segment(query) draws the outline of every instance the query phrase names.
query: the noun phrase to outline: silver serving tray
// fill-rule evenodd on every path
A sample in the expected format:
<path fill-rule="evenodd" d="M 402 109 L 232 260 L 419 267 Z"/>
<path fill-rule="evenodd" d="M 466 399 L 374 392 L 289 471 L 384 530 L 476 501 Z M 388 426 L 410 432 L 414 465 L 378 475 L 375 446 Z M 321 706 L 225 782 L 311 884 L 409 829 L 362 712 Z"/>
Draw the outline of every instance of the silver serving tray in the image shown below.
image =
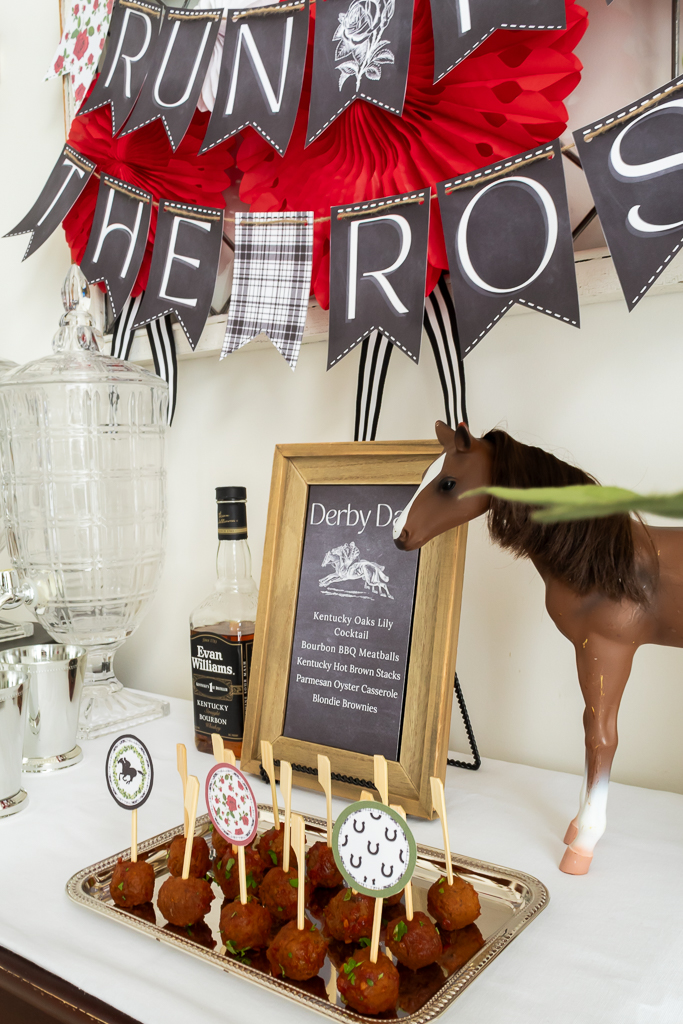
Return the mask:
<path fill-rule="evenodd" d="M 404 1024 L 422 1024 L 438 1017 L 483 970 L 549 903 L 548 889 L 531 875 L 454 854 L 451 861 L 458 874 L 474 885 L 479 895 L 482 912 L 476 923 L 484 943 L 466 963 L 447 976 L 442 968 L 443 982 L 433 964 L 419 972 L 409 972 L 402 968 L 401 981 L 411 987 L 411 1012 L 400 1009 L 393 1015 L 386 1013 L 374 1018 L 357 1013 L 344 1005 L 336 991 L 336 973 L 329 957 L 319 976 L 310 982 L 295 982 L 270 976 L 264 953 L 255 955 L 249 965 L 224 953 L 218 926 L 222 901 L 218 894 L 205 921 L 205 926 L 188 933 L 186 929 L 170 928 L 155 908 L 146 904 L 148 916 L 155 918 L 155 924 L 113 904 L 109 892 L 109 883 L 118 858 L 131 856 L 129 848 L 81 870 L 68 881 L 65 891 L 73 901 L 146 935 L 175 947 L 205 962 L 303 1005 L 337 1021 L 356 1022 L 375 1019 L 400 1021 Z M 445 872 L 444 852 L 417 844 L 418 857 L 413 878 L 414 908 L 427 912 L 427 892 L 432 883 Z M 156 875 L 155 902 L 159 887 L 167 876 L 167 852 L 172 839 L 183 831 L 181 826 L 138 844 L 138 852 L 154 865 Z M 326 821 L 317 817 L 305 815 L 307 847 L 326 836 Z M 259 805 L 259 834 L 273 826 L 273 817 L 271 805 Z M 197 820 L 196 834 L 204 836 L 210 844 L 211 831 L 208 814 Z M 348 945 L 345 955 L 350 955 L 355 947 Z M 321 919 L 312 911 L 314 920 Z"/>

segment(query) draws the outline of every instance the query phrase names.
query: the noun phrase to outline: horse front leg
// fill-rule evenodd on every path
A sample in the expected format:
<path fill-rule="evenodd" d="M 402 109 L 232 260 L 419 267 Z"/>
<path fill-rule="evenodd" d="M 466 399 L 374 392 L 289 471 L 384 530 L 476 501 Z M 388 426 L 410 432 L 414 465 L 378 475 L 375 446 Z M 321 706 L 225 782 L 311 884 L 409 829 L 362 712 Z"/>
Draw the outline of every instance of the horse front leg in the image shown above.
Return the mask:
<path fill-rule="evenodd" d="M 586 766 L 580 811 L 574 821 L 576 832 L 571 825 L 568 831 L 570 842 L 560 864 L 561 870 L 573 874 L 585 874 L 589 870 L 595 846 L 605 831 L 608 789 L 611 767 L 618 742 L 617 719 L 620 702 L 632 665 L 633 649 L 598 637 L 591 637 L 577 648 L 577 669 L 585 703 L 584 722 L 586 753 Z"/>

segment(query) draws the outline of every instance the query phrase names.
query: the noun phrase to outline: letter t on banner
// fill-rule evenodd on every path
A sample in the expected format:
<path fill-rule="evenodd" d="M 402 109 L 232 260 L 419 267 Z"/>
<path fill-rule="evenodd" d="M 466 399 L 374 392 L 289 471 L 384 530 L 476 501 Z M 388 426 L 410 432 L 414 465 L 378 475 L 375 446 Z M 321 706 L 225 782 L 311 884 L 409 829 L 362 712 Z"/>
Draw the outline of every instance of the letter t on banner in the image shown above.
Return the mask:
<path fill-rule="evenodd" d="M 176 316 L 187 337 L 192 349 L 196 347 L 209 314 L 219 261 L 223 226 L 223 211 L 170 201 L 163 198 L 160 202 L 148 284 L 132 330 L 172 313 Z"/>
<path fill-rule="evenodd" d="M 422 332 L 430 211 L 430 188 L 402 195 L 331 209 L 330 260 L 330 304 L 328 369 L 341 359 L 374 330 L 379 330 L 395 345 L 417 362 L 419 358 Z"/>
<path fill-rule="evenodd" d="M 579 327 L 579 305 L 574 263 L 572 238 L 560 144 L 558 140 L 550 144 L 437 185 L 457 322 L 463 355 L 467 354 L 491 329 L 508 309 L 516 302 L 574 326 Z"/>

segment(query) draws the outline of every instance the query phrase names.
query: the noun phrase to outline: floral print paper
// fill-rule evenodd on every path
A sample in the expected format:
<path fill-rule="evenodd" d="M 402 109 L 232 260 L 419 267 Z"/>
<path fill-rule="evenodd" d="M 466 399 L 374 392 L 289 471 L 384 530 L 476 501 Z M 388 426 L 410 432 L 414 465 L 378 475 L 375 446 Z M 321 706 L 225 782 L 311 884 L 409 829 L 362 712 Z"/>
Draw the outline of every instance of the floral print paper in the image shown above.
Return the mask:
<path fill-rule="evenodd" d="M 65 74 L 71 75 L 73 93 L 77 104 L 81 103 L 96 72 L 109 26 L 114 0 L 80 0 L 72 3 L 64 25 L 61 39 L 51 65 L 46 74 L 45 80 Z"/>

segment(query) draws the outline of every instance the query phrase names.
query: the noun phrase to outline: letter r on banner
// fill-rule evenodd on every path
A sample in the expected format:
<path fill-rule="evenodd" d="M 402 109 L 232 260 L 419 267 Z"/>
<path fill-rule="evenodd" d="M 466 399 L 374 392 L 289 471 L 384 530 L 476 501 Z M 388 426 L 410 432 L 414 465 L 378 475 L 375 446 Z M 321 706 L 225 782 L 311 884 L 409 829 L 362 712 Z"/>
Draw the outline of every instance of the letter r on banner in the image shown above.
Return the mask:
<path fill-rule="evenodd" d="M 402 266 L 410 251 L 412 236 L 410 225 L 404 216 L 393 214 L 382 215 L 384 216 L 352 221 L 350 227 L 349 250 L 349 271 L 347 321 L 356 319 L 356 305 L 358 270 L 358 249 L 360 228 L 364 225 L 386 222 L 397 228 L 400 236 L 400 252 L 395 261 L 383 270 L 367 270 L 361 276 L 372 279 L 398 315 L 405 315 L 409 310 L 402 302 L 387 278 Z"/>
<path fill-rule="evenodd" d="M 147 54 L 152 36 L 152 26 L 150 16 L 142 11 L 128 8 L 124 12 L 123 23 L 109 71 L 104 81 L 105 87 L 109 88 L 120 61 L 123 61 L 124 71 L 123 94 L 126 99 L 132 98 L 131 74 L 131 65 L 140 61 Z M 127 54 L 122 51 L 126 42 L 131 17 L 141 19 L 143 36 L 142 42 L 136 39 L 136 45 L 140 44 L 136 54 Z"/>

